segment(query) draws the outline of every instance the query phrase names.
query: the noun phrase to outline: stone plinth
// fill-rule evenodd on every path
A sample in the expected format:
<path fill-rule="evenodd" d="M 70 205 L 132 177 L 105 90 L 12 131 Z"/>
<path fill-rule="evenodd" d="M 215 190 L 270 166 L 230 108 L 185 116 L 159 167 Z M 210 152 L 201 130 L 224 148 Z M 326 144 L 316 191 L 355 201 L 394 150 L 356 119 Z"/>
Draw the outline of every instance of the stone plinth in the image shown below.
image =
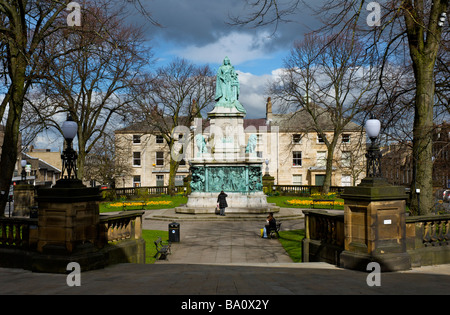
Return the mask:
<path fill-rule="evenodd" d="M 267 203 L 266 195 L 262 192 L 247 193 L 233 193 L 227 192 L 227 200 L 228 208 L 226 208 L 226 213 L 245 214 L 258 214 L 272 212 L 279 212 L 279 208 L 272 204 Z M 186 206 L 175 208 L 176 213 L 197 214 L 214 214 L 217 203 L 217 198 L 219 193 L 211 193 L 195 192 L 190 195 Z"/>
<path fill-rule="evenodd" d="M 39 205 L 38 222 L 38 235 L 37 251 L 42 255 L 35 259 L 33 270 L 45 272 L 61 272 L 62 268 L 66 268 L 68 262 L 74 261 L 79 262 L 83 270 L 96 269 L 104 264 L 103 255 L 99 254 L 95 246 L 98 236 L 100 194 L 98 188 L 87 188 L 76 180 L 61 180 L 52 188 L 43 188 L 38 190 L 37 200 Z"/>
<path fill-rule="evenodd" d="M 12 216 L 30 217 L 30 210 L 35 204 L 35 189 L 33 185 L 25 184 L 19 184 L 14 187 L 14 210 Z"/>
<path fill-rule="evenodd" d="M 341 196 L 344 200 L 344 231 L 345 237 L 344 250 L 340 256 L 340 267 L 365 271 L 369 262 L 379 262 L 382 271 L 389 271 L 406 270 L 411 268 L 410 258 L 406 251 L 405 201 L 407 197 L 403 187 L 392 186 L 382 179 L 365 179 L 359 186 L 346 188 Z"/>

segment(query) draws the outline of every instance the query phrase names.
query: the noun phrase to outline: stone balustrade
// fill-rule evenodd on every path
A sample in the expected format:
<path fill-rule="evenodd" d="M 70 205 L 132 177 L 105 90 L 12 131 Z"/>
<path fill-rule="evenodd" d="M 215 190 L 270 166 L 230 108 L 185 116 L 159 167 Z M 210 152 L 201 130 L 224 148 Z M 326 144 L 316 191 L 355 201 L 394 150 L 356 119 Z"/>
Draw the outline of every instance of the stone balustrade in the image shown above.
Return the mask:
<path fill-rule="evenodd" d="M 144 211 L 130 211 L 112 215 L 101 215 L 100 218 L 99 239 L 101 243 L 109 243 L 120 242 L 121 240 L 132 239 L 140 239 L 142 236 L 142 216 L 144 213 Z"/>
<path fill-rule="evenodd" d="M 32 241 L 30 238 L 30 230 L 37 227 L 37 219 L 19 218 L 0 218 L 0 247 L 5 248 L 5 247 L 10 248 L 28 249 Z"/>
<path fill-rule="evenodd" d="M 306 236 L 303 242 L 303 261 L 306 262 L 323 261 L 338 265 L 339 263 L 339 254 L 344 250 L 344 215 L 343 211 L 337 210 L 301 210 L 305 216 L 305 222 Z"/>
<path fill-rule="evenodd" d="M 439 264 L 446 264 L 450 263 L 450 215 L 441 215 L 415 216 L 406 217 L 406 246 L 407 252 L 411 258 L 411 266 L 416 267 Z M 344 249 L 344 214 L 338 210 L 333 211 L 319 210 L 303 210 L 305 217 L 305 222 L 306 236 L 303 242 L 303 262 L 323 261 L 339 265 L 340 254 Z"/>
<path fill-rule="evenodd" d="M 407 250 L 411 257 L 413 267 L 417 266 L 426 265 L 450 263 L 450 214 L 444 215 L 412 216 L 406 218 L 406 240 Z"/>
<path fill-rule="evenodd" d="M 94 227 L 94 243 L 86 243 L 79 246 L 86 250 L 86 244 L 90 244 L 92 255 L 87 257 L 83 250 L 60 255 L 58 260 L 53 259 L 52 253 L 42 255 L 38 246 L 40 238 L 38 219 L 20 218 L 0 218 L 0 267 L 21 268 L 40 272 L 65 273 L 68 262 L 73 261 L 79 262 L 83 270 L 98 269 L 110 264 L 121 263 L 145 263 L 145 242 L 142 238 L 142 216 L 145 211 L 130 211 L 112 215 L 100 215 L 98 222 Z"/>

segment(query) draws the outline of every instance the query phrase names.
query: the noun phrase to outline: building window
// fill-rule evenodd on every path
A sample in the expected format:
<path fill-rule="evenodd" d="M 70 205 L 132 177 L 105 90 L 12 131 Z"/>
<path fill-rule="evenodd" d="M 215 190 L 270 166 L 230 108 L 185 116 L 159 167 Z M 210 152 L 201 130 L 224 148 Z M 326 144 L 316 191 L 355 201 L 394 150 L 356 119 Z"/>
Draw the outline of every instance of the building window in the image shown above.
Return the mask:
<path fill-rule="evenodd" d="M 351 186 L 351 176 L 349 175 L 342 175 L 341 180 L 341 186 Z"/>
<path fill-rule="evenodd" d="M 350 134 L 342 134 L 342 143 L 350 143 Z"/>
<path fill-rule="evenodd" d="M 163 186 L 164 186 L 164 175 L 156 175 L 156 186 L 160 187 Z"/>
<path fill-rule="evenodd" d="M 141 152 L 133 152 L 133 166 L 141 166 Z"/>
<path fill-rule="evenodd" d="M 302 136 L 301 134 L 293 134 L 292 137 L 292 143 L 295 144 L 301 144 Z"/>
<path fill-rule="evenodd" d="M 133 135 L 133 144 L 140 144 L 141 142 L 141 135 Z"/>
<path fill-rule="evenodd" d="M 342 167 L 350 167 L 351 165 L 351 152 L 349 151 L 343 151 L 342 154 L 341 159 L 341 163 Z"/>
<path fill-rule="evenodd" d="M 326 166 L 326 151 L 317 151 L 317 159 L 316 166 L 322 167 Z"/>
<path fill-rule="evenodd" d="M 133 176 L 133 186 L 136 187 L 140 187 L 141 185 L 141 177 L 140 175 L 137 175 Z"/>
<path fill-rule="evenodd" d="M 302 182 L 302 175 L 293 175 L 293 185 L 300 185 L 304 184 Z"/>
<path fill-rule="evenodd" d="M 256 144 L 258 145 L 262 145 L 263 143 L 263 135 L 261 134 L 256 134 Z"/>
<path fill-rule="evenodd" d="M 302 166 L 302 152 L 300 151 L 293 151 L 293 166 Z"/>
<path fill-rule="evenodd" d="M 175 186 L 183 186 L 184 184 L 184 176 L 182 175 L 176 175 L 175 178 Z"/>
<path fill-rule="evenodd" d="M 256 151 L 256 154 L 257 158 L 263 158 L 263 151 Z"/>
<path fill-rule="evenodd" d="M 317 134 L 317 143 L 325 143 L 323 137 L 319 134 Z"/>
<path fill-rule="evenodd" d="M 159 166 L 164 166 L 164 152 L 156 152 L 156 165 Z"/>
<path fill-rule="evenodd" d="M 156 142 L 157 144 L 161 144 L 164 143 L 164 139 L 162 135 L 156 135 Z"/>

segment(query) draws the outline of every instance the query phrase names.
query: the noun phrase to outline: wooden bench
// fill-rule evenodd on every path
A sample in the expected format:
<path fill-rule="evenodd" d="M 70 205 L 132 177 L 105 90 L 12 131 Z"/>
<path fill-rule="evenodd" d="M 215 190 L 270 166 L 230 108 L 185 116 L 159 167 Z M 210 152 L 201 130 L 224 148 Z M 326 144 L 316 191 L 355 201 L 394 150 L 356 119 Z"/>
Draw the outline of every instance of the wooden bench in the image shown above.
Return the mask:
<path fill-rule="evenodd" d="M 161 237 L 160 237 L 154 242 L 156 249 L 157 253 L 153 256 L 156 260 L 159 254 L 159 260 L 167 260 L 167 255 L 171 253 L 170 247 L 171 249 L 171 244 L 169 241 L 168 245 L 164 245 L 163 246 Z"/>
<path fill-rule="evenodd" d="M 310 205 L 310 208 L 315 208 L 314 205 L 319 202 L 325 202 L 330 204 L 330 208 L 328 209 L 334 209 L 334 200 L 324 199 L 314 199 Z"/>
<path fill-rule="evenodd" d="M 277 222 L 276 224 L 276 228 L 274 229 L 269 229 L 268 234 L 267 232 L 268 237 L 273 238 L 279 238 L 279 232 L 281 228 L 281 222 Z"/>

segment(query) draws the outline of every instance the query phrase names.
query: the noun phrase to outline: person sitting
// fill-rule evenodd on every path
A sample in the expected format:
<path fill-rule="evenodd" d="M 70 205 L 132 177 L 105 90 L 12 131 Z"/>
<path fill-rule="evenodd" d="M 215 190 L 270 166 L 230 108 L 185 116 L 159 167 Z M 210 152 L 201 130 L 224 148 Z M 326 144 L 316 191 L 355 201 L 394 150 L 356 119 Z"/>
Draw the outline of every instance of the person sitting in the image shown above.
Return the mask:
<path fill-rule="evenodd" d="M 267 223 L 264 228 L 263 237 L 264 238 L 268 238 L 266 237 L 270 236 L 271 231 L 275 231 L 276 233 L 276 220 L 273 216 L 273 214 L 271 211 L 268 216 L 266 221 Z"/>

